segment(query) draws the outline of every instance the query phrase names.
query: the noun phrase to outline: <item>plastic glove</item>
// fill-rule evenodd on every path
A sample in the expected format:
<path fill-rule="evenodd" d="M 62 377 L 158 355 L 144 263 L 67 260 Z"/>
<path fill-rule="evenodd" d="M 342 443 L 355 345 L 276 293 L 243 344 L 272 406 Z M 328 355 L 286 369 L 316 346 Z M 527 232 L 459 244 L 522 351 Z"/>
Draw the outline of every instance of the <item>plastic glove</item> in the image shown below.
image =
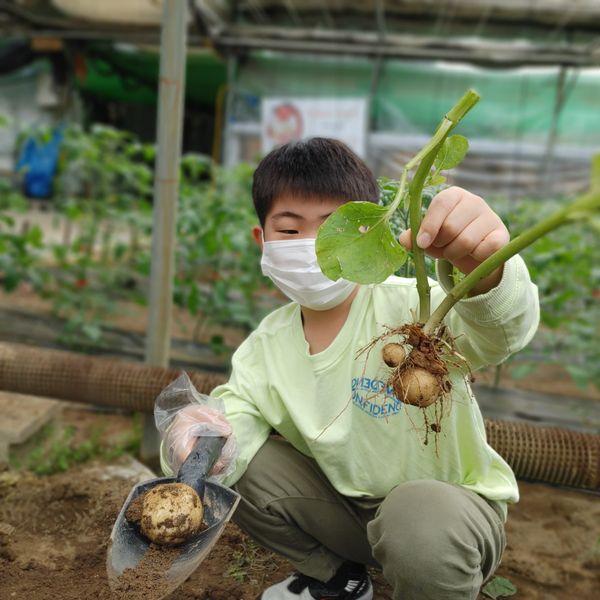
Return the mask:
<path fill-rule="evenodd" d="M 165 437 L 165 448 L 167 452 L 167 460 L 172 469 L 177 472 L 193 448 L 197 438 L 204 436 L 224 437 L 228 438 L 218 459 L 209 475 L 215 475 L 226 470 L 235 456 L 235 440 L 232 435 L 231 425 L 220 412 L 211 407 L 198 404 L 184 407 L 178 412 L 169 428 Z"/>
<path fill-rule="evenodd" d="M 207 436 L 224 437 L 228 438 L 217 461 L 210 472 L 210 476 L 226 473 L 237 453 L 237 447 L 230 424 L 218 410 L 205 405 L 188 405 L 178 411 L 166 432 L 164 440 L 167 460 L 171 468 L 176 472 L 192 450 L 198 437 Z"/>
<path fill-rule="evenodd" d="M 237 444 L 230 425 L 225 417 L 225 407 L 221 399 L 199 393 L 186 373 L 182 373 L 179 377 L 166 387 L 155 400 L 154 413 L 156 426 L 163 441 L 163 457 L 172 471 L 176 473 L 193 448 L 196 438 L 203 436 L 216 436 L 228 438 L 217 461 L 209 474 L 210 478 L 221 481 L 235 470 L 235 459 L 238 453 Z"/>

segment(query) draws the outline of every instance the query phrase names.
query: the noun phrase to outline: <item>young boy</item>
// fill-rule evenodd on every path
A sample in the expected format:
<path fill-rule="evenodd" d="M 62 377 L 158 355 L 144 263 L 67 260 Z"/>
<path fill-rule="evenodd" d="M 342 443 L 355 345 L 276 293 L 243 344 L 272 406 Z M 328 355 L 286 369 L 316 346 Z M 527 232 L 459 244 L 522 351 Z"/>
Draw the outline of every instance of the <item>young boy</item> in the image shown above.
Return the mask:
<path fill-rule="evenodd" d="M 320 225 L 342 202 L 379 200 L 377 184 L 366 165 L 341 142 L 318 138 L 279 147 L 264 158 L 254 174 L 253 199 L 260 223 L 252 233 L 262 252 L 262 270 L 293 301 L 266 317 L 233 355 L 231 380 L 212 392 L 224 400 L 227 420 L 240 448 L 234 471 L 225 481 L 243 496 L 233 519 L 258 543 L 287 557 L 298 571 L 262 593 L 261 600 L 371 600 L 374 592 L 365 566 L 381 567 L 398 600 L 475 600 L 483 581 L 495 571 L 505 546 L 506 503 L 518 501 L 517 485 L 511 469 L 486 442 L 483 420 L 463 372 L 453 371 L 452 401 L 445 404 L 440 433 L 430 433 L 427 445 L 421 409 L 402 404 L 384 384 L 391 370 L 382 363 L 379 346 L 366 357 L 356 353 L 388 327 L 410 322 L 419 303 L 414 280 L 392 277 L 380 284 L 361 286 L 342 280 L 330 281 L 319 270 L 313 245 Z M 460 353 L 468 359 L 472 368 L 499 363 L 524 346 L 533 336 L 538 322 L 537 292 L 520 257 L 514 257 L 476 287 L 469 297 L 460 301 L 446 320 Z M 423 222 L 416 242 L 438 261 L 439 284 L 432 281 L 432 306 L 438 305 L 449 285 L 450 262 L 466 274 L 510 240 L 502 221 L 482 199 L 454 186 L 434 198 Z M 189 451 L 183 441 L 187 423 L 206 421 L 202 406 L 188 406 L 184 420 L 167 435 L 163 447 L 163 469 L 173 471 Z M 399 240 L 410 246 L 409 230 Z"/>

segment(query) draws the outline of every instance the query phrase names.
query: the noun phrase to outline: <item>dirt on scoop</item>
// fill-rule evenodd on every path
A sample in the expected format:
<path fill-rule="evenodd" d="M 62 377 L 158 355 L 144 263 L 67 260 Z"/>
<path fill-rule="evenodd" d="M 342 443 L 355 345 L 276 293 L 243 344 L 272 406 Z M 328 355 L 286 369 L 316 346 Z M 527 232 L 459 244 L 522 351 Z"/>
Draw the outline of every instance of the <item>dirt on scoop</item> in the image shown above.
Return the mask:
<path fill-rule="evenodd" d="M 130 504 L 125 514 L 126 519 L 131 522 L 137 524 L 141 521 L 143 508 L 143 502 L 145 494 L 139 494 Z"/>
<path fill-rule="evenodd" d="M 167 572 L 180 553 L 180 549 L 151 545 L 143 558 L 134 569 L 125 569 L 120 577 L 113 591 L 116 600 L 146 600 L 150 598 L 159 597 L 167 592 L 169 588 L 168 582 L 160 575 Z"/>

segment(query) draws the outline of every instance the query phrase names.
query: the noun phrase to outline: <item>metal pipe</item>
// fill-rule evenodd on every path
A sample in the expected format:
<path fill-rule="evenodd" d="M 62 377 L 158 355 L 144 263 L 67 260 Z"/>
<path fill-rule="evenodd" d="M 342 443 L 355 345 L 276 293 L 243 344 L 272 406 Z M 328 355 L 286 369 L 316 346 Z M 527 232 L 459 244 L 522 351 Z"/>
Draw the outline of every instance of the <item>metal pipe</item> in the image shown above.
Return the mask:
<path fill-rule="evenodd" d="M 176 229 L 176 218 L 182 133 L 183 101 L 185 89 L 185 66 L 186 50 L 187 4 L 178 0 L 165 0 L 164 5 L 161 47 L 158 113 L 157 117 L 158 147 L 155 178 L 152 244 L 152 265 L 150 287 L 150 305 L 147 336 L 146 361 L 151 364 L 167 366 L 169 360 L 174 260 Z"/>
<path fill-rule="evenodd" d="M 165 0 L 163 8 L 160 61 L 159 98 L 157 121 L 157 143 L 158 149 L 155 172 L 152 245 L 152 260 L 149 299 L 149 313 L 147 330 L 146 359 L 147 364 L 167 367 L 169 362 L 171 335 L 173 281 L 175 266 L 175 253 L 177 202 L 179 187 L 179 167 L 182 137 L 183 103 L 185 92 L 185 77 L 187 22 L 187 3 L 181 0 Z M 143 459 L 158 455 L 158 439 L 153 421 L 147 419 L 144 424 L 142 451 Z"/>
<path fill-rule="evenodd" d="M 374 40 L 373 42 L 329 39 L 324 40 L 304 39 L 292 39 L 290 34 L 287 39 L 254 37 L 240 30 L 240 35 L 228 32 L 212 39 L 215 47 L 232 51 L 268 50 L 304 54 L 321 54 L 372 57 L 381 55 L 391 58 L 418 59 L 454 61 L 486 66 L 516 67 L 526 65 L 561 65 L 582 67 L 600 65 L 600 54 L 584 46 L 575 46 L 571 48 L 533 47 L 517 49 L 506 46 L 455 44 L 435 42 L 430 46 L 417 40 L 412 43 L 408 39 L 398 44 L 390 44 L 383 47 Z"/>

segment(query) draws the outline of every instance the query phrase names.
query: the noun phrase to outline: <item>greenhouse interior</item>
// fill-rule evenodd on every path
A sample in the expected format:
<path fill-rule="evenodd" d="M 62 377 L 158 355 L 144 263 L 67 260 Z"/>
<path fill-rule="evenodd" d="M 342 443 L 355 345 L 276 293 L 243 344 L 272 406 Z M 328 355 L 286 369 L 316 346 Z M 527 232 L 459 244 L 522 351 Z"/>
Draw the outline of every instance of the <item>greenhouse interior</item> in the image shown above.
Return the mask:
<path fill-rule="evenodd" d="M 289 600 L 480 600 L 512 597 L 525 600 L 596 600 L 600 593 L 600 3 L 595 0 L 128 0 L 4 0 L 0 10 L 0 599 Z M 423 518 L 408 518 L 412 501 Z"/>

